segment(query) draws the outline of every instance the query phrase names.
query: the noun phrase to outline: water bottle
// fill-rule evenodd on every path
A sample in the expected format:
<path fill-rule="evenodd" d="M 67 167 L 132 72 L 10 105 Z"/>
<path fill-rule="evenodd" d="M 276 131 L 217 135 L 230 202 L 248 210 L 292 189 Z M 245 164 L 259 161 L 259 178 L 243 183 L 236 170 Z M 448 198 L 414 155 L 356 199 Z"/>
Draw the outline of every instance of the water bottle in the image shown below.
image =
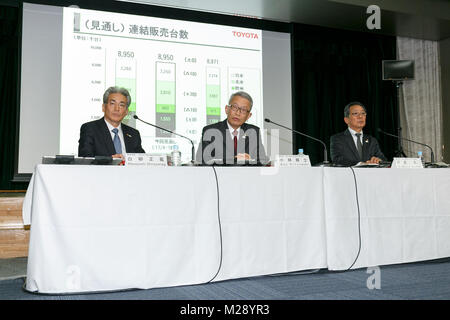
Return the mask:
<path fill-rule="evenodd" d="M 298 149 L 298 155 L 303 155 L 304 153 L 303 154 L 303 149 Z"/>
<path fill-rule="evenodd" d="M 425 162 L 422 151 L 418 151 L 418 159 L 419 157 L 421 161 L 424 168 L 425 168 Z"/>
<path fill-rule="evenodd" d="M 181 152 L 179 150 L 177 145 L 174 145 L 171 153 L 172 165 L 173 166 L 180 166 L 181 164 Z"/>

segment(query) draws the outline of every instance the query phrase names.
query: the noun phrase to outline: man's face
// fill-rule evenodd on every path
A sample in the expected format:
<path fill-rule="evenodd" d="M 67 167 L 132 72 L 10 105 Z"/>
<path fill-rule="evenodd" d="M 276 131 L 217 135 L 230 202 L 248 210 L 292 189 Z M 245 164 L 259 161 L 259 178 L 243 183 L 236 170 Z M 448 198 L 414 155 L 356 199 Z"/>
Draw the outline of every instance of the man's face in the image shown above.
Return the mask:
<path fill-rule="evenodd" d="M 227 105 L 225 109 L 227 116 L 228 121 L 233 128 L 236 129 L 246 122 L 250 118 L 252 114 L 250 111 L 250 102 L 246 99 L 239 96 L 234 96 L 229 105 Z"/>
<path fill-rule="evenodd" d="M 366 123 L 366 112 L 362 106 L 358 105 L 354 105 L 350 107 L 350 112 L 349 117 L 344 117 L 344 120 L 347 125 L 352 129 L 358 132 L 360 132 L 364 127 Z"/>
<path fill-rule="evenodd" d="M 127 101 L 126 97 L 120 93 L 114 93 L 109 95 L 107 103 L 102 105 L 102 111 L 103 109 L 105 119 L 112 125 L 117 127 L 121 122 L 124 117 L 128 114 Z"/>

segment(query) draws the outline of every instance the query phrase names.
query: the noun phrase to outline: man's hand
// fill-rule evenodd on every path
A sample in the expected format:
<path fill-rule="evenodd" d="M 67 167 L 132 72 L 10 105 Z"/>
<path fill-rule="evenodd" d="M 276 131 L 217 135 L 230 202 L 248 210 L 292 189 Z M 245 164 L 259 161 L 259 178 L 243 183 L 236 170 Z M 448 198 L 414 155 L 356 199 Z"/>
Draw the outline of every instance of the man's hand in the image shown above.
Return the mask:
<path fill-rule="evenodd" d="M 125 160 L 124 156 L 121 154 L 116 154 L 112 155 L 112 158 L 122 158 L 120 159 Z"/>
<path fill-rule="evenodd" d="M 381 159 L 376 157 L 373 157 L 369 160 L 365 162 L 368 164 L 378 164 L 381 162 L 379 161 L 383 161 Z"/>
<path fill-rule="evenodd" d="M 238 160 L 251 160 L 251 156 L 249 154 L 245 153 L 239 153 L 235 158 Z"/>
<path fill-rule="evenodd" d="M 125 165 L 125 159 L 123 155 L 121 154 L 115 154 L 111 156 L 113 157 L 111 158 L 118 158 L 122 159 L 122 162 L 118 165 L 123 165 L 121 166 Z"/>

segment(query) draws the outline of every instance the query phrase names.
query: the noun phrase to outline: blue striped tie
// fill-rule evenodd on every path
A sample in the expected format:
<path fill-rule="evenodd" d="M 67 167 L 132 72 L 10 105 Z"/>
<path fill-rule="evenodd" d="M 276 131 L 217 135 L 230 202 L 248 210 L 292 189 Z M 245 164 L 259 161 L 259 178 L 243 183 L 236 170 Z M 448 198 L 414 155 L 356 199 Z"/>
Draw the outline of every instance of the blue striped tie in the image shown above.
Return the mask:
<path fill-rule="evenodd" d="M 114 138 L 113 141 L 116 153 L 117 154 L 122 154 L 122 150 L 121 143 L 118 133 L 118 129 L 116 128 L 115 128 L 111 130 L 114 134 Z"/>

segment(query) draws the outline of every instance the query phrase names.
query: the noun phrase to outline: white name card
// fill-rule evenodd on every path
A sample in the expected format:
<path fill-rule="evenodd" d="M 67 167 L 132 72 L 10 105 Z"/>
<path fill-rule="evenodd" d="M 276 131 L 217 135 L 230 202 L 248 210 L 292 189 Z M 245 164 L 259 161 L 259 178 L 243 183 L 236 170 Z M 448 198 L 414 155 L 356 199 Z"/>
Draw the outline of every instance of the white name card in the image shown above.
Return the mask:
<path fill-rule="evenodd" d="M 167 159 L 167 155 L 163 155 L 136 153 L 128 153 L 126 154 L 125 155 L 125 165 L 129 165 L 133 166 L 137 165 L 146 166 L 167 166 L 168 164 Z"/>
<path fill-rule="evenodd" d="M 275 166 L 282 167 L 311 167 L 310 159 L 308 155 L 276 155 L 275 160 Z"/>
<path fill-rule="evenodd" d="M 391 163 L 391 168 L 423 168 L 423 166 L 422 162 L 420 158 L 394 158 L 392 164 Z"/>

